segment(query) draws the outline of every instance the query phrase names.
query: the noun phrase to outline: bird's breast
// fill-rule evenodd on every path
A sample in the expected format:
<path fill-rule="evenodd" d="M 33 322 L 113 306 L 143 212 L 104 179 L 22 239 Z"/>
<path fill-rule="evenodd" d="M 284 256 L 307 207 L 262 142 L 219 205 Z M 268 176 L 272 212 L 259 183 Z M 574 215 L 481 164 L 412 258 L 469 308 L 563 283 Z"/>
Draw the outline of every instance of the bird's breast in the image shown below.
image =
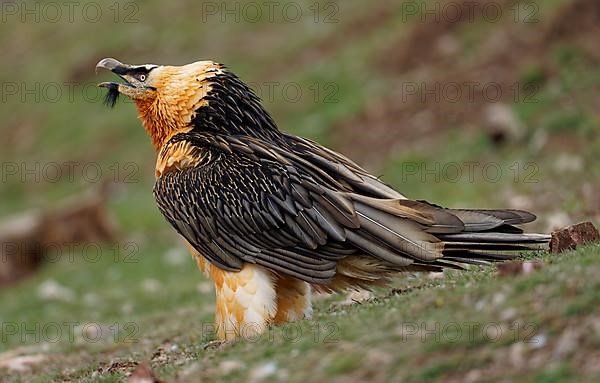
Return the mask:
<path fill-rule="evenodd" d="M 155 176 L 157 178 L 166 173 L 173 171 L 181 171 L 198 165 L 207 160 L 207 156 L 210 156 L 210 152 L 197 147 L 186 141 L 180 141 L 173 143 L 167 143 L 159 153 L 156 164 L 155 171 Z"/>

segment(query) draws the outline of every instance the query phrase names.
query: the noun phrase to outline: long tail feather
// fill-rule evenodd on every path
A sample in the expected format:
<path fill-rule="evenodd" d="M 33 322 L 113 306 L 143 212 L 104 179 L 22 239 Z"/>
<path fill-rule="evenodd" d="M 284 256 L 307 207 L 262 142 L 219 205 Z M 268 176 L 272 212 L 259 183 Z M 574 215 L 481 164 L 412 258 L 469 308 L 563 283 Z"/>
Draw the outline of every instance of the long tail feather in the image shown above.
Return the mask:
<path fill-rule="evenodd" d="M 481 264 L 505 260 L 513 258 L 523 251 L 532 251 L 547 250 L 550 238 L 547 234 L 524 234 L 520 228 L 513 226 L 533 221 L 536 217 L 533 214 L 519 210 L 446 209 L 423 201 L 380 199 L 351 195 L 355 210 L 359 219 L 361 234 L 351 234 L 346 237 L 364 251 L 382 260 L 401 266 L 407 266 L 406 262 L 408 258 L 417 263 L 436 265 L 444 261 L 461 264 Z M 397 254 L 396 259 L 390 254 Z"/>

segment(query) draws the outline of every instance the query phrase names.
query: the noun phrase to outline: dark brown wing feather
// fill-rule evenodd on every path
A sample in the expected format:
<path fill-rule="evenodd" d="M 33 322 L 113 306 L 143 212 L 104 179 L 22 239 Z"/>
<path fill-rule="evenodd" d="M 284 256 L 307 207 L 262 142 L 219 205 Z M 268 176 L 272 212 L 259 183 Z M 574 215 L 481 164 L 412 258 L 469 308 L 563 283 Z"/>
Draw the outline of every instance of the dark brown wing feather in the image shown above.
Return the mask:
<path fill-rule="evenodd" d="M 225 270 L 239 270 L 245 262 L 256 263 L 276 271 L 314 283 L 325 283 L 335 276 L 337 261 L 352 254 L 371 256 L 401 271 L 409 267 L 455 267 L 454 263 L 479 263 L 507 258 L 499 252 L 537 248 L 546 238 L 492 231 L 532 220 L 527 212 L 502 210 L 456 210 L 446 209 L 421 201 L 407 200 L 342 156 L 308 141 L 297 139 L 288 147 L 280 146 L 258 138 L 191 132 L 172 137 L 171 143 L 184 140 L 208 153 L 195 167 L 163 174 L 156 182 L 154 193 L 160 210 L 173 227 L 212 263 Z"/>
<path fill-rule="evenodd" d="M 251 142 L 247 145 L 237 141 L 236 146 L 230 151 L 223 149 L 219 140 L 209 135 L 186 134 L 175 137 L 173 141 L 188 140 L 194 145 L 211 152 L 206 161 L 186 170 L 167 173 L 159 177 L 153 190 L 160 210 L 173 227 L 189 241 L 191 245 L 218 267 L 228 270 L 239 270 L 244 262 L 261 264 L 274 270 L 313 282 L 328 281 L 335 273 L 335 261 L 350 253 L 347 248 L 330 245 L 336 242 L 341 243 L 346 239 L 346 228 L 359 227 L 359 219 L 348 201 L 314 182 L 310 172 L 302 172 L 282 158 L 280 154 L 266 146 Z"/>

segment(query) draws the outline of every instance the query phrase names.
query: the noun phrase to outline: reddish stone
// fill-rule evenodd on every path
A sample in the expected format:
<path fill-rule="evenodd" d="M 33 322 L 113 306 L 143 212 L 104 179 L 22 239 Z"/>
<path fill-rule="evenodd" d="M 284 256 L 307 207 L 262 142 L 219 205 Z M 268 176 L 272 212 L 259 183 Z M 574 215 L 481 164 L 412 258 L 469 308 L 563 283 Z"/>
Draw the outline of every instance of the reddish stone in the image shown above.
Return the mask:
<path fill-rule="evenodd" d="M 526 262 L 518 261 L 510 261 L 497 264 L 497 268 L 500 276 L 508 276 L 522 274 L 528 274 L 542 267 L 542 263 L 538 261 L 524 261 Z"/>
<path fill-rule="evenodd" d="M 131 375 L 128 380 L 129 383 L 159 383 L 163 382 L 159 380 L 154 375 L 153 371 L 148 362 L 144 362 L 139 364 L 135 370 Z"/>
<path fill-rule="evenodd" d="M 553 232 L 550 244 L 550 251 L 553 253 L 560 253 L 564 251 L 574 249 L 583 244 L 593 242 L 600 240 L 600 234 L 591 222 L 583 222 L 563 228 Z"/>

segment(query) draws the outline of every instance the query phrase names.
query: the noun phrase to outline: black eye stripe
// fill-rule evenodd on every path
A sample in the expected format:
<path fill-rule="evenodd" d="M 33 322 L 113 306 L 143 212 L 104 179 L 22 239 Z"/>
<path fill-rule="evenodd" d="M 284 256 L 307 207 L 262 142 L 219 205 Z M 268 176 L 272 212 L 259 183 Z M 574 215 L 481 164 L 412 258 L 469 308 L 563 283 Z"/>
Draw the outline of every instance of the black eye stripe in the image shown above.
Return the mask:
<path fill-rule="evenodd" d="M 131 70 L 128 73 L 131 75 L 138 76 L 143 74 L 146 75 L 151 71 L 145 68 L 136 68 Z"/>
<path fill-rule="evenodd" d="M 143 74 L 147 77 L 150 71 L 154 69 L 156 67 L 147 68 L 144 66 L 139 66 L 141 67 L 136 67 L 132 68 L 127 71 L 127 74 L 137 77 L 138 77 Z"/>
<path fill-rule="evenodd" d="M 145 66 L 138 66 L 134 67 L 128 66 L 130 67 L 118 67 L 112 70 L 115 73 L 122 76 L 125 75 L 133 76 L 134 77 L 139 78 L 139 76 L 143 74 L 146 75 L 146 79 L 148 76 L 149 72 L 156 68 L 156 66 L 150 66 L 149 68 Z"/>

